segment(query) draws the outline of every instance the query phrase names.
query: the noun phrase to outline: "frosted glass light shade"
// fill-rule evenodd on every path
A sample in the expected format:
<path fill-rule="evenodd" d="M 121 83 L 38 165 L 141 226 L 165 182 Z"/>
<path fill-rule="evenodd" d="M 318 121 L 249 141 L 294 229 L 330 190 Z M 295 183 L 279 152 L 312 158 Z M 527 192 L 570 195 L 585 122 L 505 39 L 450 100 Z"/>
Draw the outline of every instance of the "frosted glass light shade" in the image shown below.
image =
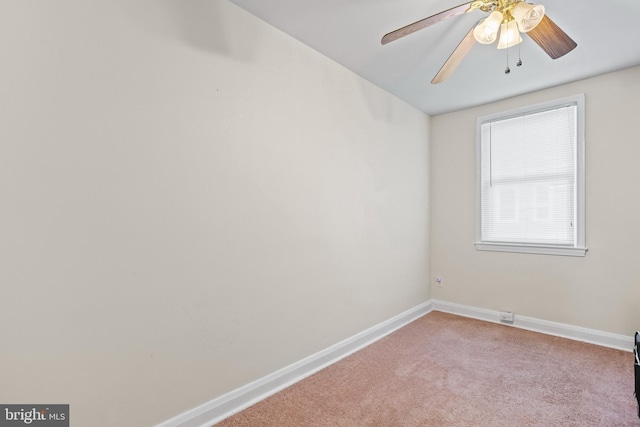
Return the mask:
<path fill-rule="evenodd" d="M 474 32 L 474 36 L 476 40 L 480 43 L 485 44 L 491 44 L 497 39 L 498 33 L 499 28 L 503 18 L 503 14 L 498 11 L 494 11 L 485 19 L 475 27 Z"/>
<path fill-rule="evenodd" d="M 522 42 L 516 21 L 512 20 L 507 23 L 503 23 L 501 26 L 499 42 L 497 48 L 502 49 L 514 46 Z"/>
<path fill-rule="evenodd" d="M 516 20 L 518 27 L 521 32 L 527 32 L 535 28 L 543 18 L 545 13 L 545 8 L 541 5 L 536 5 L 525 3 L 524 1 L 516 4 L 512 11 L 512 15 Z"/>

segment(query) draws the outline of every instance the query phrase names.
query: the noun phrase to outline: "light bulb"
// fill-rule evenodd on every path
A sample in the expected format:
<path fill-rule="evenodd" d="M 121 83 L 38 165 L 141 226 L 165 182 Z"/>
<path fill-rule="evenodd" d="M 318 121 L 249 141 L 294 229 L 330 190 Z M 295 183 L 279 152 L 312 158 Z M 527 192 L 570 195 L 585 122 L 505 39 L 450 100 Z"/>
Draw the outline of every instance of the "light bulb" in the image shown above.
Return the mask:
<path fill-rule="evenodd" d="M 545 8 L 541 5 L 535 5 L 522 2 L 516 4 L 511 12 L 517 23 L 518 27 L 521 32 L 528 32 L 537 26 L 543 18 L 545 13 Z"/>
<path fill-rule="evenodd" d="M 497 38 L 499 27 L 500 29 L 500 24 L 503 18 L 503 14 L 498 11 L 494 11 L 485 19 L 475 27 L 474 32 L 474 36 L 476 40 L 480 43 L 485 44 L 490 44 L 494 42 Z"/>
<path fill-rule="evenodd" d="M 512 20 L 507 23 L 503 23 L 501 26 L 500 35 L 500 39 L 497 48 L 502 49 L 514 46 L 522 42 L 522 38 L 521 38 L 519 33 L 517 24 L 515 20 Z"/>

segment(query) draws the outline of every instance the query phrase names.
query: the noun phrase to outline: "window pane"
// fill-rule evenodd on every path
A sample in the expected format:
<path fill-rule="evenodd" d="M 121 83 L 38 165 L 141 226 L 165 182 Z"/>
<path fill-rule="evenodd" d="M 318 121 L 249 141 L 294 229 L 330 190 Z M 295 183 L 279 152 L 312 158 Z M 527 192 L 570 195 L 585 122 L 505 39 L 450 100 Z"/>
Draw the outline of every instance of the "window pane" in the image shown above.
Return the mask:
<path fill-rule="evenodd" d="M 480 128 L 481 228 L 481 238 L 482 242 L 536 244 L 564 246 L 575 246 L 576 240 L 575 224 L 576 194 L 576 152 L 577 134 L 576 130 L 577 108 L 574 104 L 544 111 L 482 123 Z"/>

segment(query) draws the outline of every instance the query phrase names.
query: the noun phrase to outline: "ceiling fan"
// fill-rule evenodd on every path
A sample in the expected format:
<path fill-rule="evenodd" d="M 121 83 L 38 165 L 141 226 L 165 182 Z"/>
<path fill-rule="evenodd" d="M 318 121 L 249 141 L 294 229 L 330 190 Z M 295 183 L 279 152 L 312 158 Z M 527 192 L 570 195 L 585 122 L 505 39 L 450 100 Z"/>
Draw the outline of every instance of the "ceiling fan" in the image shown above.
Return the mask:
<path fill-rule="evenodd" d="M 468 32 L 430 83 L 435 84 L 441 83 L 448 79 L 476 42 L 484 44 L 490 44 L 496 41 L 500 33 L 497 49 L 509 48 L 523 41 L 519 33 L 527 33 L 553 60 L 564 56 L 578 45 L 545 14 L 544 6 L 530 4 L 522 0 L 479 0 L 469 2 L 449 9 L 403 27 L 384 35 L 381 41 L 383 45 L 430 26 L 449 18 L 473 11 L 477 9 L 489 13 L 488 17 L 479 20 Z"/>

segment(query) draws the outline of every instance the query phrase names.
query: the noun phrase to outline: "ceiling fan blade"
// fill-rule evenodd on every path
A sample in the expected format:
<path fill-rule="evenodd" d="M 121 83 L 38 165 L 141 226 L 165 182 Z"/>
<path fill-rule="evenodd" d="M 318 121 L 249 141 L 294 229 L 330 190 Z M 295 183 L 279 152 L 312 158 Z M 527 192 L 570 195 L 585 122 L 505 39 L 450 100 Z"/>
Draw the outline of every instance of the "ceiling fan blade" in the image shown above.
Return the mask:
<path fill-rule="evenodd" d="M 384 35 L 381 41 L 382 45 L 384 45 L 400 38 L 437 23 L 451 17 L 463 14 L 468 10 L 472 2 L 468 2 L 423 19 Z"/>
<path fill-rule="evenodd" d="M 533 29 L 527 33 L 553 60 L 561 57 L 573 50 L 577 46 L 576 42 L 572 39 L 549 18 L 545 15 L 541 22 Z"/>
<path fill-rule="evenodd" d="M 474 30 L 477 23 L 476 23 L 465 36 L 438 72 L 431 82 L 433 84 L 438 84 L 447 80 L 470 50 L 476 42 L 474 35 Z"/>

